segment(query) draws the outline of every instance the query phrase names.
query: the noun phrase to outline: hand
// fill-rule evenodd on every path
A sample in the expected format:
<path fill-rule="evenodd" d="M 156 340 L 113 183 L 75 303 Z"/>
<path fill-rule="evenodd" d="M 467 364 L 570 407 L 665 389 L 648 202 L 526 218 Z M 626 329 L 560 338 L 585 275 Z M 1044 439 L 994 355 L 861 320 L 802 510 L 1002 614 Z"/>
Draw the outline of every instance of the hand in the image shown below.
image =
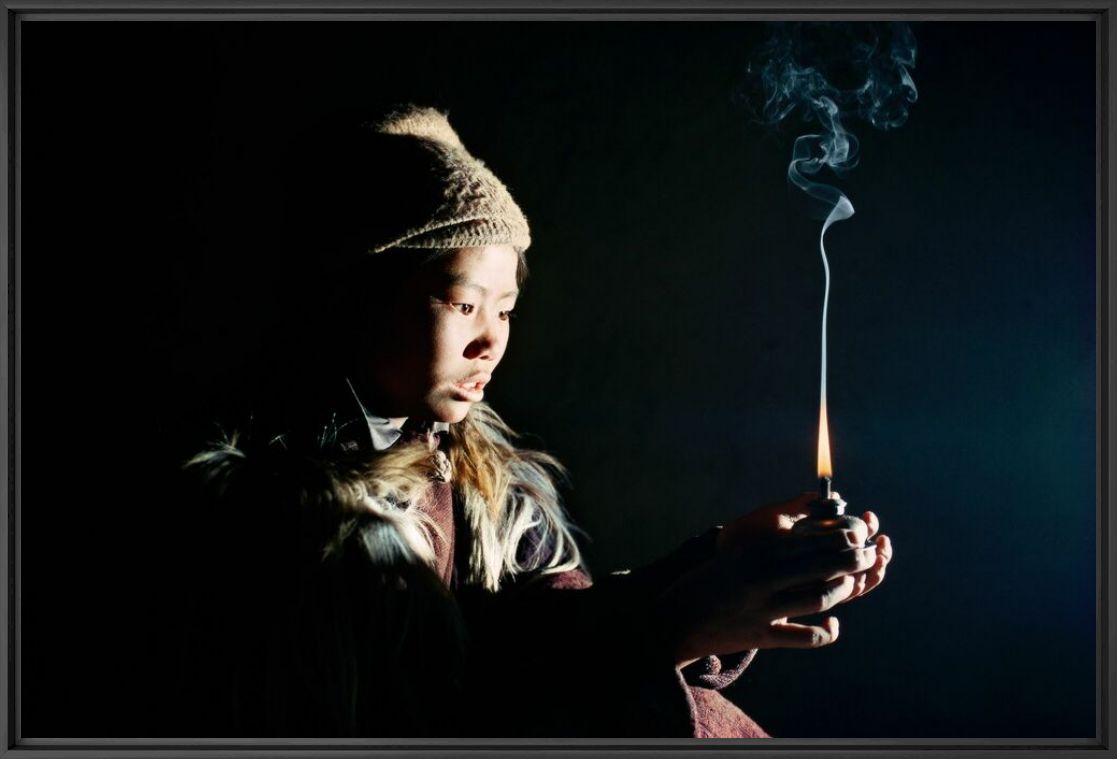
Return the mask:
<path fill-rule="evenodd" d="M 880 523 L 876 513 L 867 510 L 862 517 L 868 529 L 866 543 L 872 542 L 877 547 L 877 561 L 869 570 L 857 576 L 854 591 L 846 601 L 862 596 L 879 586 L 884 579 L 887 567 L 893 556 L 893 549 L 890 539 L 887 535 L 879 534 Z"/>
<path fill-rule="evenodd" d="M 752 648 L 794 647 L 816 648 L 836 641 L 839 632 L 838 619 L 831 617 L 821 626 L 795 624 L 788 619 L 821 612 L 872 590 L 882 581 L 891 553 L 889 538 L 879 534 L 879 519 L 869 511 L 862 520 L 852 516 L 844 520 L 845 528 L 811 535 L 792 533 L 791 526 L 806 515 L 813 493 L 790 501 L 759 509 L 725 527 L 719 536 L 717 553 L 712 560 L 680 578 L 660 598 L 655 611 L 679 664 L 708 654 L 725 654 Z"/>
<path fill-rule="evenodd" d="M 807 492 L 789 501 L 759 508 L 725 525 L 718 535 L 717 544 L 718 550 L 734 550 L 747 551 L 754 550 L 773 535 L 790 531 L 795 522 L 809 515 L 809 504 L 818 497 L 816 492 Z M 853 540 L 859 545 L 867 545 L 871 542 L 877 547 L 877 562 L 867 570 L 857 576 L 853 593 L 841 602 L 845 602 L 866 594 L 878 586 L 884 579 L 887 566 L 894 554 L 889 536 L 879 534 L 880 520 L 874 512 L 866 511 L 861 518 L 847 516 L 844 520 Z"/>

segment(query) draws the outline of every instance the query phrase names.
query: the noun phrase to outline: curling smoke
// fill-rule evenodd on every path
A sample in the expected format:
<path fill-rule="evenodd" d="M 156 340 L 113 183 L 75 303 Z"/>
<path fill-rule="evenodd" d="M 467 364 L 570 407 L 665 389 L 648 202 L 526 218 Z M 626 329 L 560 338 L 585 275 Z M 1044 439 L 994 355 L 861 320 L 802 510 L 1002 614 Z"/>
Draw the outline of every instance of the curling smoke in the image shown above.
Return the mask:
<path fill-rule="evenodd" d="M 823 219 L 836 211 L 842 219 L 852 215 L 852 205 L 841 191 L 814 179 L 823 168 L 829 168 L 839 176 L 857 165 L 859 144 L 855 136 L 844 128 L 843 121 L 857 115 L 878 129 L 893 129 L 905 123 L 910 105 L 916 101 L 917 91 L 908 69 L 914 66 L 916 50 L 914 37 L 908 24 L 814 23 L 771 24 L 768 40 L 754 53 L 749 72 L 753 110 L 760 119 L 772 126 L 795 114 L 806 124 L 816 123 L 822 131 L 797 137 L 788 171 L 789 180 L 818 202 Z"/>
<path fill-rule="evenodd" d="M 826 399 L 827 353 L 827 326 L 830 284 L 830 271 L 824 243 L 826 232 L 833 223 L 852 217 L 855 209 L 847 196 L 836 187 L 817 181 L 818 174 L 826 167 L 839 177 L 857 165 L 859 142 L 843 125 L 843 120 L 858 116 L 874 127 L 886 130 L 898 127 L 907 120 L 909 107 L 919 95 L 908 70 L 915 65 L 916 47 L 911 28 L 905 23 L 782 23 L 770 25 L 768 40 L 754 52 L 749 67 L 749 102 L 758 119 L 773 126 L 796 113 L 804 124 L 817 124 L 820 130 L 796 138 L 787 172 L 789 181 L 804 191 L 814 204 L 813 210 L 823 221 L 819 245 L 825 276 L 822 322 L 820 402 L 819 469 L 829 475 L 830 463 Z"/>

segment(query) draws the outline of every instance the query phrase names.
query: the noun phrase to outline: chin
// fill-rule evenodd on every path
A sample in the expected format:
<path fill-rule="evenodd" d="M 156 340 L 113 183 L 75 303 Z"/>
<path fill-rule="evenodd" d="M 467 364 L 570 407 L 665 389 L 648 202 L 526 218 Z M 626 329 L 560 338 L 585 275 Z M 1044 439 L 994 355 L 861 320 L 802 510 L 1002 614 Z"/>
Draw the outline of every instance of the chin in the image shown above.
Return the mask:
<path fill-rule="evenodd" d="M 469 402 L 461 401 L 448 401 L 437 405 L 433 410 L 432 417 L 434 420 L 453 424 L 460 422 L 466 417 L 473 404 Z"/>

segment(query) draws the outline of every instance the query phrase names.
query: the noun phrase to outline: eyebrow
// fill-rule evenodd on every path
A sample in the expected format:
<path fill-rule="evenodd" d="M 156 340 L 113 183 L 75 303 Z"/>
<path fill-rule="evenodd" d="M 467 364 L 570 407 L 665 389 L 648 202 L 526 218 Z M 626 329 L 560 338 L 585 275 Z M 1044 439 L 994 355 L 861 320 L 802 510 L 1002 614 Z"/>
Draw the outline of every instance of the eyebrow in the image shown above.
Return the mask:
<path fill-rule="evenodd" d="M 464 279 L 460 277 L 451 277 L 450 282 L 451 286 L 457 286 L 477 290 L 484 296 L 489 295 L 489 290 L 485 287 L 481 285 Z M 519 294 L 519 289 L 514 289 L 499 296 L 498 300 L 516 296 Z"/>

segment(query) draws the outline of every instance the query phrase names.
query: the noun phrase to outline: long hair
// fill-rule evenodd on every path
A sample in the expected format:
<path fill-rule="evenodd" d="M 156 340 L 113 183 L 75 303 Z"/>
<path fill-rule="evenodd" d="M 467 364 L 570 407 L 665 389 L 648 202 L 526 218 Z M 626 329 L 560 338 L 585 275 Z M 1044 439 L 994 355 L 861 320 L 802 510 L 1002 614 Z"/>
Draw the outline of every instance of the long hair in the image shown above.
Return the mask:
<path fill-rule="evenodd" d="M 451 445 L 449 455 L 454 474 L 454 481 L 471 533 L 467 581 L 493 591 L 499 590 L 503 578 L 527 572 L 550 574 L 584 568 L 581 554 L 573 535 L 573 528 L 561 504 L 556 482 L 565 479 L 565 470 L 554 457 L 546 453 L 516 446 L 516 435 L 490 407 L 482 402 L 473 405 L 463 421 L 451 426 Z"/>

